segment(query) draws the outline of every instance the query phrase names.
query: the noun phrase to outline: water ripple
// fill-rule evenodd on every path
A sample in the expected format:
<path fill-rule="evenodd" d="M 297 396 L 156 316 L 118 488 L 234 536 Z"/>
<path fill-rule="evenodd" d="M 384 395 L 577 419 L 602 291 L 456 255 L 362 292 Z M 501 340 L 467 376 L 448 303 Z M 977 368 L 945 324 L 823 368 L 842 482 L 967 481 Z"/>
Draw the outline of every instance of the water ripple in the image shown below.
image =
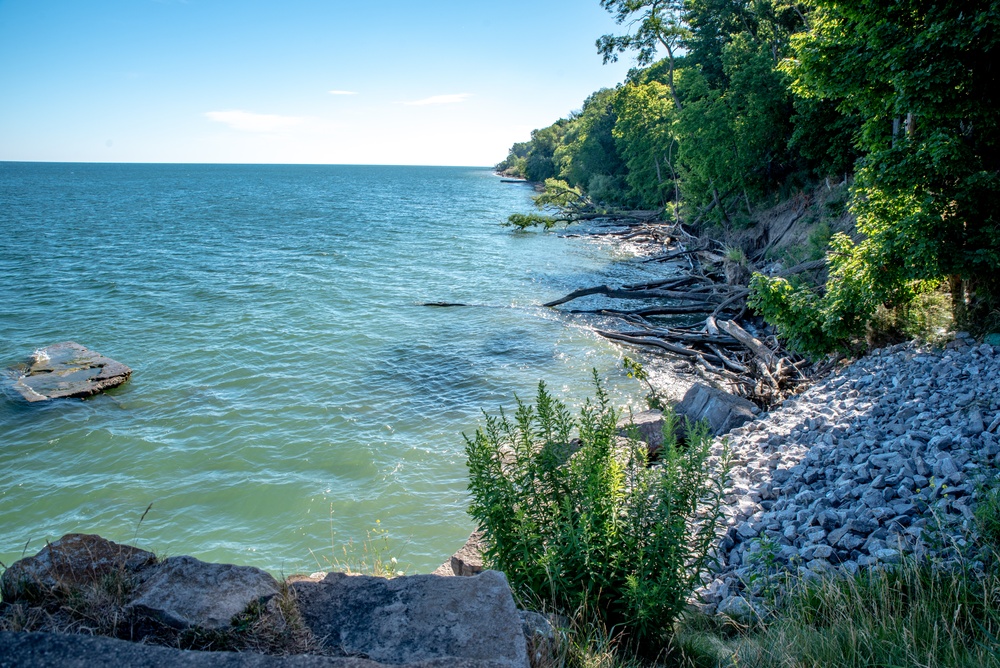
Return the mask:
<path fill-rule="evenodd" d="M 586 395 L 592 366 L 611 379 L 612 394 L 629 401 L 639 390 L 615 372 L 619 352 L 576 319 L 537 306 L 591 282 L 642 280 L 646 267 L 613 265 L 610 247 L 542 234 L 515 235 L 498 225 L 508 214 L 528 208 L 528 190 L 509 186 L 482 169 L 286 166 L 0 164 L 0 367 L 20 362 L 37 347 L 72 339 L 134 367 L 131 383 L 93 399 L 28 406 L 11 391 L 9 377 L 0 381 L 0 559 L 9 564 L 31 538 L 32 549 L 69 531 L 95 532 L 169 553 L 255 565 L 276 571 L 315 570 L 318 555 L 332 553 L 332 542 L 361 541 L 378 518 L 414 568 L 428 571 L 462 543 L 472 524 L 465 514 L 466 484 L 462 434 L 475 431 L 481 411 L 511 405 L 514 393 L 528 398 L 541 378 L 573 403 Z M 418 305 L 428 301 L 463 302 L 481 307 L 433 310 Z M 154 508 L 137 526 L 150 501 Z"/>

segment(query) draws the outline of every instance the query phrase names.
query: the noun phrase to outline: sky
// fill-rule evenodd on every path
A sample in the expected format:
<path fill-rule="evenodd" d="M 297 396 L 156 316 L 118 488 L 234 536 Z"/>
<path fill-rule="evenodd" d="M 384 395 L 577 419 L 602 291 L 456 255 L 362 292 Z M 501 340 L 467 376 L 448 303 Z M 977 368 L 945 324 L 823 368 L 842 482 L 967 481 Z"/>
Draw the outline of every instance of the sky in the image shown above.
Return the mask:
<path fill-rule="evenodd" d="M 492 165 L 504 158 L 510 146 L 580 107 L 590 92 L 622 82 L 633 61 L 627 55 L 617 64 L 603 65 L 593 43 L 600 35 L 621 30 L 597 0 L 471 0 L 350 2 L 341 0 L 0 0 L 0 161 Z"/>

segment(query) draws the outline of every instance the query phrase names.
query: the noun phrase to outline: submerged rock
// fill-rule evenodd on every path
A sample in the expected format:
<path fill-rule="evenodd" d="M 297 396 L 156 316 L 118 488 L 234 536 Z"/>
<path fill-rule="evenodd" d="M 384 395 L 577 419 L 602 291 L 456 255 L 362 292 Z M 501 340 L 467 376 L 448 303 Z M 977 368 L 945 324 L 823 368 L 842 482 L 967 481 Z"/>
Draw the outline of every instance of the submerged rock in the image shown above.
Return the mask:
<path fill-rule="evenodd" d="M 87 397 L 120 385 L 129 379 L 132 370 L 127 366 L 73 342 L 63 342 L 43 348 L 35 352 L 32 363 L 24 374 L 16 381 L 14 388 L 29 402 L 43 401 L 58 398 Z"/>

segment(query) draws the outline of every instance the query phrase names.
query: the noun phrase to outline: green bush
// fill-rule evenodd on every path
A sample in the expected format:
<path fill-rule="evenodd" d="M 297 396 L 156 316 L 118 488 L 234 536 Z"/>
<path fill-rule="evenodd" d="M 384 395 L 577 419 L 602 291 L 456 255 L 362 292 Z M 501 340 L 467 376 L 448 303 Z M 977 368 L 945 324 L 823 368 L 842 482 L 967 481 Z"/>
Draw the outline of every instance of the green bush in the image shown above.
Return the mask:
<path fill-rule="evenodd" d="M 519 402 L 514 418 L 486 416 L 486 425 L 466 441 L 472 500 L 470 512 L 485 533 L 486 564 L 504 571 L 521 601 L 542 602 L 571 617 L 582 610 L 597 617 L 602 624 L 620 631 L 638 650 L 657 652 L 669 639 L 673 623 L 711 563 L 709 551 L 715 537 L 725 476 L 709 464 L 710 438 L 706 424 L 687 425 L 687 445 L 678 447 L 675 431 L 677 420 L 672 413 L 665 414 L 665 442 L 657 463 L 648 464 L 645 444 L 617 436 L 618 412 L 613 409 L 598 382 L 596 400 L 587 400 L 577 420 L 540 382 L 535 407 Z"/>

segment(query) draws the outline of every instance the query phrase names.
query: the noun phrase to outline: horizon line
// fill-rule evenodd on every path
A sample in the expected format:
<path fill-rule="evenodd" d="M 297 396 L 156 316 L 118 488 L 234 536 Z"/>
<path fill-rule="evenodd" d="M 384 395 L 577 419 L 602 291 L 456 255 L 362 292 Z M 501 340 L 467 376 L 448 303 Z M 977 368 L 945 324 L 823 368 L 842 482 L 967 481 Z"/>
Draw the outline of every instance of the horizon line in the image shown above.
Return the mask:
<path fill-rule="evenodd" d="M 424 164 L 408 163 L 316 163 L 244 162 L 217 162 L 127 161 L 37 160 L 12 160 L 0 159 L 0 164 L 47 164 L 102 165 L 177 165 L 192 166 L 196 165 L 213 166 L 345 166 L 360 167 L 364 166 L 381 167 L 431 167 L 454 168 L 483 168 L 494 169 L 495 165 Z"/>

